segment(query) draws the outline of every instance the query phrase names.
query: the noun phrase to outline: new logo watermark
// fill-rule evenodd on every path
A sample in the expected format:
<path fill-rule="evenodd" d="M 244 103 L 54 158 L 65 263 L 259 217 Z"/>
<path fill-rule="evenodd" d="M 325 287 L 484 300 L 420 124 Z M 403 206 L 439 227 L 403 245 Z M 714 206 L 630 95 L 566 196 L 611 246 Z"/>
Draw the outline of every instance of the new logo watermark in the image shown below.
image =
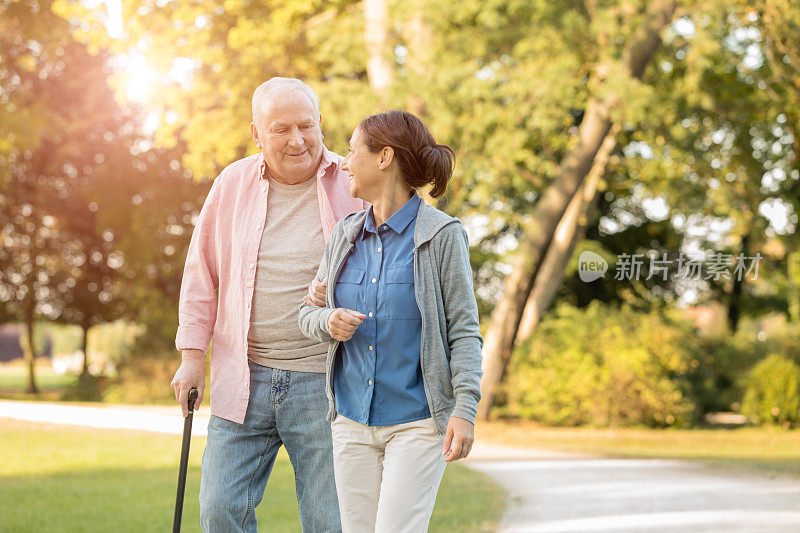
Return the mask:
<path fill-rule="evenodd" d="M 578 271 L 579 277 L 583 282 L 590 282 L 603 277 L 608 269 L 608 263 L 603 257 L 591 251 L 582 251 L 579 257 Z"/>

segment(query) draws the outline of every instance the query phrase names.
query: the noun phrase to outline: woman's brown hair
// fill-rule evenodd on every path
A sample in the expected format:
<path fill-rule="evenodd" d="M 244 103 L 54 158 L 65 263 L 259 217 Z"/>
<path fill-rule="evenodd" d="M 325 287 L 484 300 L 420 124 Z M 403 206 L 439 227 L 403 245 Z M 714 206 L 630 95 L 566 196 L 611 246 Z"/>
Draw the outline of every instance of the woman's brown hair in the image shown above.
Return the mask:
<path fill-rule="evenodd" d="M 375 153 L 388 146 L 394 150 L 394 157 L 398 163 L 403 180 L 410 188 L 417 189 L 429 184 L 433 185 L 430 195 L 436 199 L 445 192 L 448 182 L 452 175 L 455 158 L 454 151 L 449 146 L 438 144 L 426 126 L 413 114 L 398 109 L 387 112 L 376 114 L 362 120 L 359 126 L 365 144 L 370 151 Z"/>

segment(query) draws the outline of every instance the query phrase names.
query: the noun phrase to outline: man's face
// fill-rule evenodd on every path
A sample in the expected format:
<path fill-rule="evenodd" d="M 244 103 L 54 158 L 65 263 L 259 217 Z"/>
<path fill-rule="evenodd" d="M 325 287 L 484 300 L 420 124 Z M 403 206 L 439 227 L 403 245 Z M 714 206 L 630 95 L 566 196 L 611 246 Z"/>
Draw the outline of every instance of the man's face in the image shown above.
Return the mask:
<path fill-rule="evenodd" d="M 322 154 L 322 138 L 320 126 L 320 116 L 315 114 L 313 105 L 304 94 L 288 93 L 273 97 L 267 108 L 264 124 L 251 124 L 251 130 L 255 143 L 262 151 L 270 175 L 279 182 L 290 184 L 301 183 L 314 176 L 319 166 Z"/>

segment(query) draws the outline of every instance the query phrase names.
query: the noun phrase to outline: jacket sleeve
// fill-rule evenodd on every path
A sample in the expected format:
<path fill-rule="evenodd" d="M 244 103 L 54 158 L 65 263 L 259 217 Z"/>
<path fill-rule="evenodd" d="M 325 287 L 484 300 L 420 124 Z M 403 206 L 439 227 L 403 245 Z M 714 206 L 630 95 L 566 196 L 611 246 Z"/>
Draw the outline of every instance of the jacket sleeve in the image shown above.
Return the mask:
<path fill-rule="evenodd" d="M 298 323 L 302 333 L 309 338 L 317 340 L 321 342 L 328 342 L 332 340 L 329 334 L 327 322 L 330 315 L 335 309 L 331 307 L 322 307 L 310 306 L 303 302 L 300 308 L 298 318 Z M 338 226 L 337 224 L 329 240 L 318 269 L 316 277 L 327 282 L 330 260 L 331 250 L 334 244 Z M 333 298 L 325 296 L 327 303 L 332 303 Z M 328 291 L 333 290 L 329 286 Z"/>
<path fill-rule="evenodd" d="M 192 234 L 187 254 L 181 285 L 179 304 L 179 325 L 176 336 L 175 345 L 178 350 L 197 349 L 205 353 L 209 345 L 217 315 L 217 290 L 219 286 L 218 270 L 216 261 L 217 251 L 216 229 L 219 210 L 219 202 L 222 174 L 214 182 L 205 201 Z"/>
<path fill-rule="evenodd" d="M 481 397 L 480 386 L 482 372 L 481 368 L 483 340 L 479 332 L 479 317 L 477 304 L 473 290 L 473 279 L 469 256 L 468 236 L 462 224 L 458 223 L 443 229 L 443 241 L 440 247 L 439 273 L 444 307 L 448 341 L 450 352 L 450 367 L 454 394 L 456 403 L 451 415 L 462 418 L 474 423 L 477 412 L 477 406 Z"/>

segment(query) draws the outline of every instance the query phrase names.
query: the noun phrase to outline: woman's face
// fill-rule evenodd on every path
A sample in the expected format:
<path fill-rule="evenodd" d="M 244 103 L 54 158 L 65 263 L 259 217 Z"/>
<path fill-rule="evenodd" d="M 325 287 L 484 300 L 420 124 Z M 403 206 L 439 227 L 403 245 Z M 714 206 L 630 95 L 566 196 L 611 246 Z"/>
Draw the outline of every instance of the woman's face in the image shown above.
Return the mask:
<path fill-rule="evenodd" d="M 350 175 L 350 196 L 368 201 L 376 197 L 383 184 L 383 177 L 379 166 L 382 154 L 370 152 L 363 140 L 360 130 L 357 126 L 353 133 L 349 145 L 349 150 L 342 167 Z"/>

